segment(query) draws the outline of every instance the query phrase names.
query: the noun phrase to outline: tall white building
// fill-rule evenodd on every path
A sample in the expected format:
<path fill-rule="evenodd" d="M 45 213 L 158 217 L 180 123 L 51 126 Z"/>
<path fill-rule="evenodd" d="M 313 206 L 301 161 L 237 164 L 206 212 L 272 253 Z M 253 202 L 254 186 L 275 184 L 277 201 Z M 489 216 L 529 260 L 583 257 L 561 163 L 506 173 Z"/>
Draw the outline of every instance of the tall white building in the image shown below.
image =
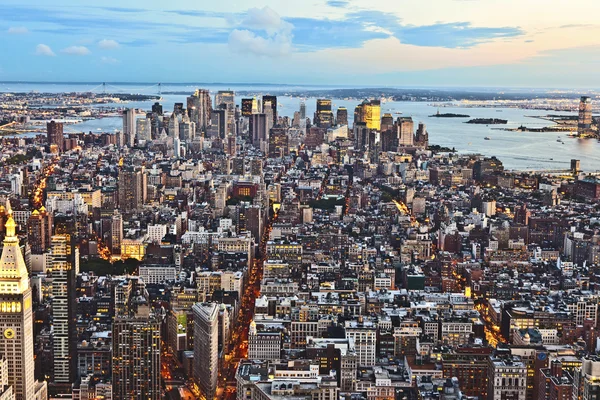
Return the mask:
<path fill-rule="evenodd" d="M 219 360 L 218 349 L 219 325 L 218 319 L 219 315 L 219 306 L 215 303 L 197 303 L 192 307 L 194 322 L 194 358 L 193 375 L 195 380 L 198 385 L 203 396 L 208 399 L 213 399 L 216 394 L 218 374 L 218 364 Z"/>
<path fill-rule="evenodd" d="M 346 339 L 352 339 L 355 345 L 355 349 L 357 356 L 357 361 L 359 366 L 374 366 L 376 362 L 376 350 L 377 336 L 375 327 L 372 325 L 364 325 L 360 323 L 356 323 L 355 321 L 346 321 Z"/>
<path fill-rule="evenodd" d="M 16 400 L 29 400 L 35 398 L 34 364 L 32 300 L 27 269 L 19 245 L 19 240 L 16 234 L 16 225 L 11 213 L 5 225 L 6 231 L 0 264 L 0 356 L 6 359 L 8 370 L 8 384 L 13 387 Z"/>
<path fill-rule="evenodd" d="M 123 113 L 123 126 L 124 144 L 129 147 L 133 147 L 135 143 L 136 133 L 136 109 L 126 109 Z"/>

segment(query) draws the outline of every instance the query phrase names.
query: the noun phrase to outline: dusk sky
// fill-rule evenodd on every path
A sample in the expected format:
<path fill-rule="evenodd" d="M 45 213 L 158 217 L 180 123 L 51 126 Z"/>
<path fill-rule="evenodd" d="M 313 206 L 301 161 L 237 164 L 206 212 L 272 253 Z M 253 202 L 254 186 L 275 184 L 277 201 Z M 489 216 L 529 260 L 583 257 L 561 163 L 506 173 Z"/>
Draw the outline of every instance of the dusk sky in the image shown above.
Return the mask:
<path fill-rule="evenodd" d="M 357 85 L 577 87 L 600 88 L 600 1 L 596 0 L 308 0 L 223 0 L 217 1 L 193 0 L 104 0 L 8 1 L 0 3 L 0 81 L 210 82 L 222 82 Z"/>

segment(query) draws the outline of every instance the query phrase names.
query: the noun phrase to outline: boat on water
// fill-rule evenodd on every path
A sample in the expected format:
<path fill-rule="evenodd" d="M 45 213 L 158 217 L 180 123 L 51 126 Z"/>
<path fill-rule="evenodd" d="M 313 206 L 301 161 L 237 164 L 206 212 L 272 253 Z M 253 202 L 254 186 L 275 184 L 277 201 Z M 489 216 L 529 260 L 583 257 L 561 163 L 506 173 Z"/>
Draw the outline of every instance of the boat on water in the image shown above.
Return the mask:
<path fill-rule="evenodd" d="M 486 136 L 484 139 L 485 140 L 491 140 L 491 138 Z"/>
<path fill-rule="evenodd" d="M 557 142 L 561 142 L 562 144 L 562 140 L 561 139 L 557 139 Z"/>

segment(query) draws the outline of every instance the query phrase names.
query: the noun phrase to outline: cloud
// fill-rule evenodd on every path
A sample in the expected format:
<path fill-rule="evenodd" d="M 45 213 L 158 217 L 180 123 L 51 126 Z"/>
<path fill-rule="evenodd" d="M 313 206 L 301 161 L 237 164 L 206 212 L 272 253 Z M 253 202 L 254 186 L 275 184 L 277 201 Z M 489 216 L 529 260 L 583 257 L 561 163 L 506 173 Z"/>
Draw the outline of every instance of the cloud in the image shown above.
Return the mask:
<path fill-rule="evenodd" d="M 54 56 L 56 55 L 48 45 L 43 44 L 39 44 L 36 46 L 36 50 L 35 54 L 39 56 Z"/>
<path fill-rule="evenodd" d="M 18 26 L 20 27 L 9 27 L 7 32 L 10 34 L 25 34 L 29 33 L 29 31 L 26 27 L 22 26 Z"/>
<path fill-rule="evenodd" d="M 349 1 L 341 0 L 328 0 L 326 4 L 331 7 L 340 8 L 344 8 L 349 5 Z"/>
<path fill-rule="evenodd" d="M 100 60 L 102 64 L 109 64 L 113 65 L 121 63 L 120 62 L 119 60 L 112 57 L 106 57 L 102 56 Z"/>
<path fill-rule="evenodd" d="M 71 46 L 61 50 L 62 53 L 70 55 L 82 56 L 87 55 L 91 53 L 89 49 L 87 47 L 83 46 Z"/>
<path fill-rule="evenodd" d="M 294 26 L 290 23 L 282 19 L 279 14 L 266 5 L 263 9 L 253 8 L 249 9 L 238 26 L 245 29 L 235 29 L 230 33 L 228 42 L 230 50 L 237 53 L 252 54 L 259 56 L 277 57 L 289 54 L 292 50 L 292 41 L 293 37 L 292 32 Z"/>
<path fill-rule="evenodd" d="M 110 39 L 103 39 L 98 42 L 98 46 L 103 49 L 114 49 L 119 47 L 119 43 L 117 41 Z"/>
<path fill-rule="evenodd" d="M 277 36 L 271 37 L 262 37 L 248 30 L 240 30 L 236 29 L 229 35 L 229 47 L 234 52 L 246 54 L 251 54 L 260 56 L 275 57 L 283 56 L 289 54 L 292 48 L 291 41 L 286 38 Z"/>

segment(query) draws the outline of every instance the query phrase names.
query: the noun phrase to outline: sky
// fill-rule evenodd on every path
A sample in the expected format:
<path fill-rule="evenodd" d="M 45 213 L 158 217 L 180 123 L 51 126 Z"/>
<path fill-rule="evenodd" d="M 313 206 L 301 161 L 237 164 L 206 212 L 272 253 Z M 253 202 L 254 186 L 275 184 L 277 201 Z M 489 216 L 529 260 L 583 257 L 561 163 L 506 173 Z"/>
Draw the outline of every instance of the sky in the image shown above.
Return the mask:
<path fill-rule="evenodd" d="M 1 0 L 0 8 L 0 81 L 107 82 L 210 82 L 364 86 L 477 86 L 500 87 L 600 88 L 600 1 L 596 0 L 178 0 L 161 1 L 151 0 Z"/>

